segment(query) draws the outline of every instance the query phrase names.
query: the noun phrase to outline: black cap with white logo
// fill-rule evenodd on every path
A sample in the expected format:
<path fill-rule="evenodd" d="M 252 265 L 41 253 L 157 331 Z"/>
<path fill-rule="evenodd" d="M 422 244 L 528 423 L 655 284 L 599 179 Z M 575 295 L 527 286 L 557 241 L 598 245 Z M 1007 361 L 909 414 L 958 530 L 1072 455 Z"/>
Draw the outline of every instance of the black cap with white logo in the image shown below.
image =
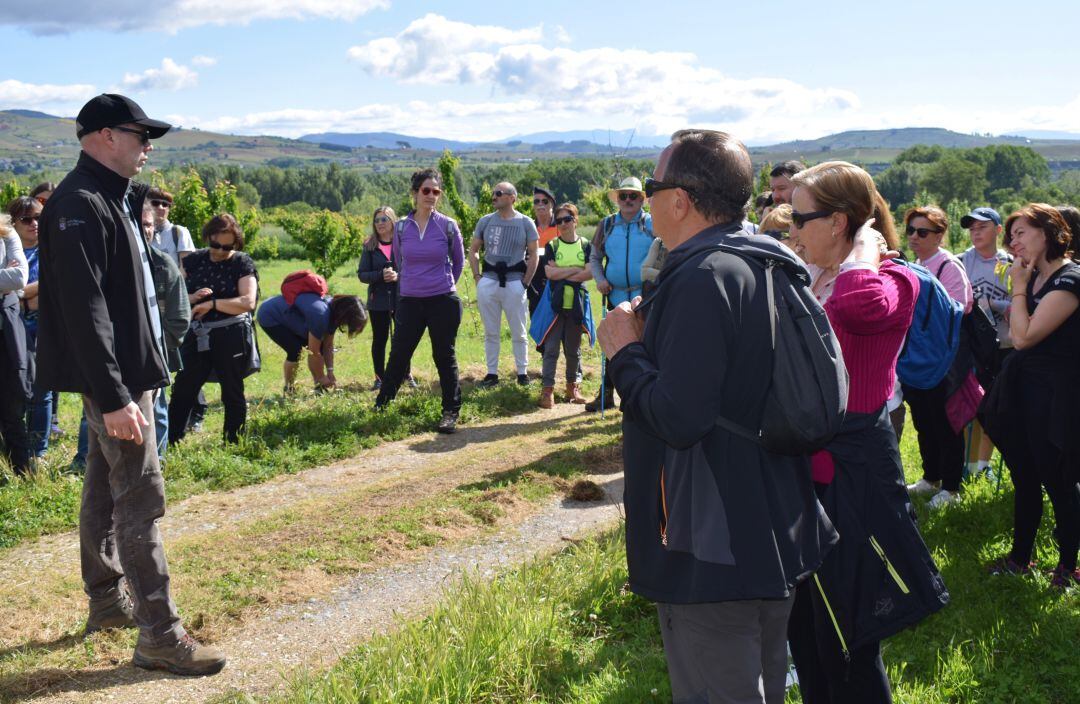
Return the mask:
<path fill-rule="evenodd" d="M 140 106 L 128 97 L 117 94 L 101 94 L 84 105 L 76 119 L 77 136 L 79 139 L 92 132 L 125 124 L 134 124 L 146 127 L 148 136 L 152 139 L 160 138 L 171 129 L 171 125 L 161 121 L 149 119 Z"/>

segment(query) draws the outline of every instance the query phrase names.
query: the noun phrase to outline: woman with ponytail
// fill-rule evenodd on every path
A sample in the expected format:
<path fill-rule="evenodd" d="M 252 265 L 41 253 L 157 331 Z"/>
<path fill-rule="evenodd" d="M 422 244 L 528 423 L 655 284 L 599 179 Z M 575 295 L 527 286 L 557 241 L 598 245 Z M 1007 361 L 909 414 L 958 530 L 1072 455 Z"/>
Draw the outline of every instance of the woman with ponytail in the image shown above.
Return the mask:
<path fill-rule="evenodd" d="M 821 502 L 842 537 L 814 577 L 799 587 L 789 625 L 789 639 L 804 702 L 877 704 L 891 701 L 890 687 L 881 658 L 880 641 L 943 606 L 948 596 L 913 521 L 896 440 L 885 405 L 894 392 L 896 362 L 912 319 L 919 286 L 915 273 L 887 258 L 898 242 L 890 210 L 867 172 L 847 162 L 825 162 L 793 175 L 791 236 L 804 248 L 803 256 L 812 267 L 812 289 L 824 307 L 839 342 L 850 378 L 846 420 L 837 436 L 812 459 L 813 476 Z"/>

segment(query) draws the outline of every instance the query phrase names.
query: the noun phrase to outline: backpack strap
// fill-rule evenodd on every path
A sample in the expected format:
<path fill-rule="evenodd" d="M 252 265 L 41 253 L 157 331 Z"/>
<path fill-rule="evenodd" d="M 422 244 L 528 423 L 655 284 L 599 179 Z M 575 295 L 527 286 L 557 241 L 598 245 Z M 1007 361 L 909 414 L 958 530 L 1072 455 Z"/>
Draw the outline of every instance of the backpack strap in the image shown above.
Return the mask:
<path fill-rule="evenodd" d="M 940 281 L 941 274 L 946 265 L 950 262 L 947 256 L 945 256 L 943 261 L 936 272 L 935 277 Z"/>
<path fill-rule="evenodd" d="M 174 246 L 174 250 L 179 256 L 179 244 L 178 225 L 173 224 L 172 231 L 172 238 Z"/>

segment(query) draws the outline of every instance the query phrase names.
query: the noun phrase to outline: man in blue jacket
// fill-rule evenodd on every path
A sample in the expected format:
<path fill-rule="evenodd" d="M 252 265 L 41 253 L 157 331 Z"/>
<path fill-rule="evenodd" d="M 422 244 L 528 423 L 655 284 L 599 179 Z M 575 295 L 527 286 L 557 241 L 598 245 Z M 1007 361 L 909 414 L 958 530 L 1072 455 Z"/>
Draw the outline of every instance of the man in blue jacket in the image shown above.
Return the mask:
<path fill-rule="evenodd" d="M 674 702 L 784 702 L 787 622 L 796 585 L 817 568 L 836 535 L 813 494 L 808 459 L 769 454 L 756 442 L 731 433 L 714 423 L 718 415 L 754 423 L 761 415 L 770 381 L 773 357 L 763 268 L 736 254 L 715 250 L 719 244 L 795 259 L 772 238 L 746 235 L 741 228 L 755 175 L 745 146 L 725 133 L 689 129 L 675 134 L 646 185 L 656 229 L 669 252 L 644 324 L 632 301 L 620 303 L 600 325 L 598 335 L 622 400 L 627 554 L 631 590 L 657 603 Z"/>
<path fill-rule="evenodd" d="M 597 288 L 604 297 L 608 310 L 620 303 L 641 295 L 643 283 L 641 268 L 654 238 L 651 215 L 643 210 L 645 195 L 639 178 L 629 177 L 622 180 L 618 187 L 608 193 L 610 200 L 618 206 L 618 212 L 607 216 L 599 222 L 591 243 L 592 249 L 589 263 Z M 585 411 L 592 412 L 614 405 L 613 391 L 610 376 L 605 372 L 602 395 L 585 405 Z"/>

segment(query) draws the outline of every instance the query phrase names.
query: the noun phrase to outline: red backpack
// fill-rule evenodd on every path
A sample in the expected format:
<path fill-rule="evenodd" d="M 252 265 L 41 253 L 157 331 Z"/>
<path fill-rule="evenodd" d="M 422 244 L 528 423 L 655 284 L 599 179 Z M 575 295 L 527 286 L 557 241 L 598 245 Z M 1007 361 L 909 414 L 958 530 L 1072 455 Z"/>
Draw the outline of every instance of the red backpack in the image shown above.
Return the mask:
<path fill-rule="evenodd" d="M 310 270 L 301 270 L 287 275 L 281 285 L 281 292 L 287 304 L 292 306 L 300 293 L 315 293 L 321 297 L 327 295 L 329 289 L 326 280 L 321 276 Z"/>

